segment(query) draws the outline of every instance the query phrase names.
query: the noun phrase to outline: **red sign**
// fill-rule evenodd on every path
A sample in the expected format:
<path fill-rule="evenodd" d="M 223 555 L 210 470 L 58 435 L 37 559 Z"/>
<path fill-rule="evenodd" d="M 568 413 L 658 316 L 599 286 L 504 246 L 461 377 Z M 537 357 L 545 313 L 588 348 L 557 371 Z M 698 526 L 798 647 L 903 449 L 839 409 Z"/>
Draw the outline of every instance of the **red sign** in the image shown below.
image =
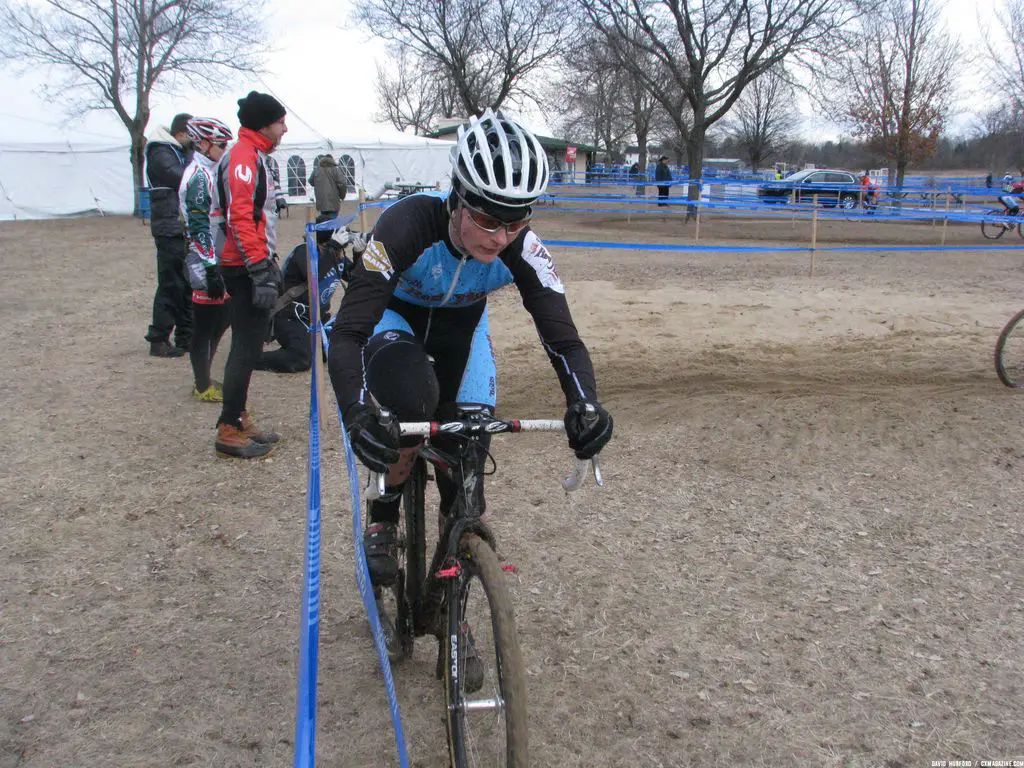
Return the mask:
<path fill-rule="evenodd" d="M 566 147 L 566 154 L 565 158 L 567 163 L 575 163 L 576 158 L 577 148 L 572 146 Z"/>

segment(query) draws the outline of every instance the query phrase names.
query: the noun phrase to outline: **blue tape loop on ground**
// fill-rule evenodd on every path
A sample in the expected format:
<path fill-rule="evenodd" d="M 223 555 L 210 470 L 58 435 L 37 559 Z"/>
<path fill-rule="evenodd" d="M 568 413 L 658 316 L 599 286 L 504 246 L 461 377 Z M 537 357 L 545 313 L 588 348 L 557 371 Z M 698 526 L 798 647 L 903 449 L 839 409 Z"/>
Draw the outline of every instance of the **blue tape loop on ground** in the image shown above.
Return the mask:
<path fill-rule="evenodd" d="M 310 384 L 309 456 L 306 555 L 300 638 L 299 677 L 297 695 L 294 768 L 315 768 L 315 754 L 320 578 L 320 512 L 321 508 L 318 367 L 322 364 L 316 348 L 316 337 L 311 335 L 312 355 Z M 408 768 L 409 762 L 393 677 L 362 546 L 362 524 L 358 470 L 343 422 L 340 408 L 336 408 L 342 434 L 353 508 L 354 547 L 356 558 L 356 580 L 370 623 L 384 678 L 401 768 Z M 307 224 L 306 236 L 310 274 L 318 274 L 319 256 L 314 233 L 318 229 L 335 229 L 348 223 L 354 216 L 345 221 L 336 220 L 319 225 Z M 328 341 L 318 314 L 313 319 L 312 331 L 321 334 L 324 350 L 328 351 Z"/>
<path fill-rule="evenodd" d="M 369 621 L 385 684 L 393 727 L 400 768 L 409 768 L 409 760 L 394 680 L 386 645 L 369 576 L 368 569 L 362 544 L 363 524 L 361 511 L 360 484 L 357 462 L 344 425 L 340 407 L 335 407 L 342 435 L 353 516 L 353 537 L 355 557 L 355 573 L 358 589 Z M 315 325 L 321 335 L 325 352 L 330 348 L 327 337 L 317 317 Z M 313 374 L 315 379 L 315 367 L 319 362 L 314 353 Z"/>
<path fill-rule="evenodd" d="M 295 768 L 314 768 L 315 762 L 316 712 L 319 618 L 321 520 L 319 401 L 316 371 L 317 360 L 314 354 L 310 388 L 306 547 L 300 628 L 298 681 L 297 685 L 294 764 Z M 319 268 L 315 249 L 310 251 L 310 269 Z M 312 233 L 307 231 L 307 240 L 312 239 Z M 315 351 L 315 339 L 311 336 L 311 342 Z"/>

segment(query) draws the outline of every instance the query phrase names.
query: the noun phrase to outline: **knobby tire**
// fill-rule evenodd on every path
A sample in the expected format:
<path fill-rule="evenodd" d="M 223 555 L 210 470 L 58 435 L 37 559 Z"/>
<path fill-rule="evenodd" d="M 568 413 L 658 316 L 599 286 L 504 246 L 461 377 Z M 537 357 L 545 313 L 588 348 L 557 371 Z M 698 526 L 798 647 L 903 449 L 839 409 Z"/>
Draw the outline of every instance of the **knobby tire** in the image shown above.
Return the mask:
<path fill-rule="evenodd" d="M 461 638 L 461 628 L 465 620 L 481 617 L 463 615 L 470 590 L 482 588 L 490 615 L 493 648 L 477 646 L 476 650 L 485 665 L 485 678 L 497 681 L 497 691 L 492 694 L 486 684 L 477 695 L 485 696 L 499 694 L 504 702 L 505 768 L 525 768 L 529 765 L 525 673 L 515 625 L 510 592 L 496 554 L 492 547 L 473 533 L 462 537 L 459 554 L 460 574 L 448 582 L 446 592 L 447 617 L 444 662 L 446 717 L 451 764 L 455 768 L 475 768 L 473 738 L 468 719 L 483 713 L 466 713 L 462 708 L 465 701 L 475 697 L 463 689 L 464 661 L 452 643 L 453 638 Z M 457 665 L 457 673 L 453 675 L 453 656 Z"/>
<path fill-rule="evenodd" d="M 1024 356 L 1020 359 L 1007 359 L 1015 353 L 1019 343 L 1021 353 L 1024 354 L 1024 328 L 1020 327 L 1021 320 L 1024 319 L 1024 310 L 1021 310 L 1008 321 L 999 335 L 995 349 L 994 359 L 997 376 L 1005 386 L 1015 389 L 1024 388 Z M 1013 350 L 1008 349 L 1010 339 L 1014 337 L 1016 331 L 1017 337 Z"/>

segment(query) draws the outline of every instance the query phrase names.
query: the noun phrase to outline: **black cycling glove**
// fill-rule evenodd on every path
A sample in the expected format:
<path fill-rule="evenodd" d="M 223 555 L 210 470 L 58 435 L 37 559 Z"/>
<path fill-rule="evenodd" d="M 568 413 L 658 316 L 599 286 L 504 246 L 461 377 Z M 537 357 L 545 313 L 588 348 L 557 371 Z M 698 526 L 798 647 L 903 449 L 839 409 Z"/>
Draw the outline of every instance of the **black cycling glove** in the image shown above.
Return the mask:
<path fill-rule="evenodd" d="M 346 408 L 343 419 L 353 450 L 365 466 L 371 470 L 380 473 L 385 473 L 390 465 L 398 461 L 400 430 L 397 420 L 392 418 L 383 422 L 380 413 L 374 406 L 361 403 L 355 403 Z"/>
<path fill-rule="evenodd" d="M 253 284 L 252 304 L 256 309 L 269 310 L 273 308 L 280 294 L 283 280 L 280 269 L 273 257 L 269 257 L 249 267 L 249 274 Z"/>
<path fill-rule="evenodd" d="M 215 267 L 205 267 L 205 275 L 206 293 L 209 298 L 214 299 L 219 299 L 224 297 L 226 289 L 223 277 L 219 270 Z"/>
<path fill-rule="evenodd" d="M 598 454 L 612 436 L 613 422 L 611 415 L 597 402 L 577 401 L 568 408 L 564 420 L 565 428 L 569 444 L 579 459 L 589 459 Z"/>

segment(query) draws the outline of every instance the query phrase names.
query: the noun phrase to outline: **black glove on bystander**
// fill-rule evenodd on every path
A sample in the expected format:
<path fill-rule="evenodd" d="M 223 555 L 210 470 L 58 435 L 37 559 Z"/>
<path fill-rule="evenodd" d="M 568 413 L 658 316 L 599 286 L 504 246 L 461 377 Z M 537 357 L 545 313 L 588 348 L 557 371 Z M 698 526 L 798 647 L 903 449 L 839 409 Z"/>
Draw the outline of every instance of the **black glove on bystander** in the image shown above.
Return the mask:
<path fill-rule="evenodd" d="M 274 259 L 269 257 L 249 267 L 248 271 L 253 285 L 252 303 L 255 308 L 263 310 L 269 310 L 273 308 L 281 292 L 282 280 L 281 272 Z"/>
<path fill-rule="evenodd" d="M 611 415 L 597 402 L 577 401 L 568 408 L 564 418 L 564 422 L 569 444 L 579 459 L 589 459 L 598 454 L 612 436 L 613 422 Z"/>
<path fill-rule="evenodd" d="M 224 297 L 226 289 L 223 277 L 219 270 L 215 267 L 205 267 L 205 274 L 206 292 L 210 299 L 219 299 Z"/>
<path fill-rule="evenodd" d="M 374 406 L 361 403 L 354 403 L 345 409 L 343 419 L 353 450 L 366 467 L 378 473 L 386 472 L 389 466 L 399 460 L 399 447 L 400 429 L 397 421 L 390 417 L 387 421 L 382 420 L 381 414 Z"/>

